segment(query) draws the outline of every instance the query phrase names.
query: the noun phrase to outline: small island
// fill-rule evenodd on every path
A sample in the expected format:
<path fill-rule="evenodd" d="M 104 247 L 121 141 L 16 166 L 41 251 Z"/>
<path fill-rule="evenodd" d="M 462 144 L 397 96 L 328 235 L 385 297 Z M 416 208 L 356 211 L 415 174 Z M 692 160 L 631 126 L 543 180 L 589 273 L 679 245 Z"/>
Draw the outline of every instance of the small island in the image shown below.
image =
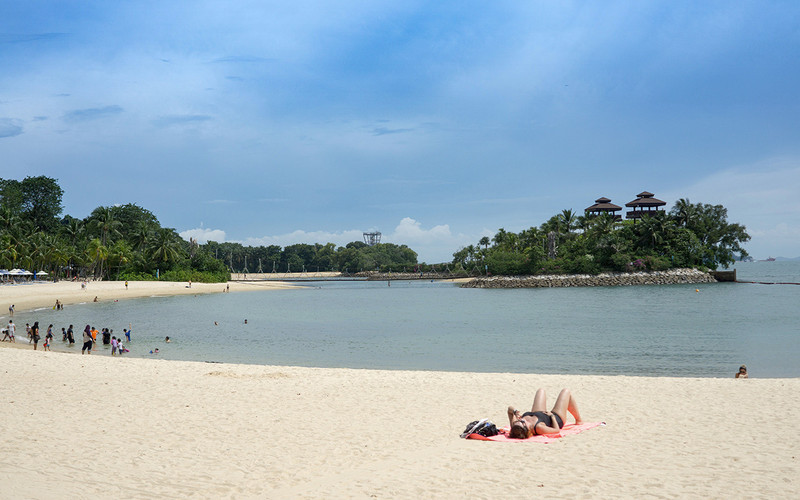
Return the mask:
<path fill-rule="evenodd" d="M 499 229 L 493 238 L 484 237 L 475 245 L 470 245 L 455 252 L 452 266 L 478 277 L 461 286 L 495 288 L 583 286 L 600 286 L 713 282 L 717 279 L 708 271 L 721 267 L 726 268 L 735 261 L 748 257 L 741 245 L 750 239 L 744 226 L 727 222 L 727 210 L 721 205 L 693 203 L 686 199 L 679 199 L 668 213 L 661 208 L 667 203 L 654 197 L 653 193 L 644 191 L 626 205 L 630 210 L 624 220 L 616 212 L 623 209 L 606 197 L 600 197 L 579 216 L 570 209 L 555 215 L 541 225 L 515 233 Z"/>

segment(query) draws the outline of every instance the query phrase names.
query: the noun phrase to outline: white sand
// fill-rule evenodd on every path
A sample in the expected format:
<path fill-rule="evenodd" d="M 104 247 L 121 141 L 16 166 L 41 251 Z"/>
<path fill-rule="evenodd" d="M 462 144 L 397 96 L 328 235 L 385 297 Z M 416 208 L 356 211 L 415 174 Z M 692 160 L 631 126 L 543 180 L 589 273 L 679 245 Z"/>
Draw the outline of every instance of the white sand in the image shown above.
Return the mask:
<path fill-rule="evenodd" d="M 0 316 L 8 315 L 8 307 L 13 304 L 17 312 L 33 308 L 53 306 L 57 300 L 67 305 L 85 302 L 92 302 L 96 296 L 99 302 L 156 296 L 214 293 L 222 293 L 229 286 L 231 292 L 249 290 L 282 289 L 296 286 L 290 283 L 277 281 L 214 283 L 193 283 L 189 288 L 187 282 L 139 281 L 130 281 L 127 290 L 123 281 L 107 281 L 89 282 L 85 290 L 81 286 L 81 282 L 61 281 L 57 283 L 48 282 L 12 285 L 0 285 Z"/>
<path fill-rule="evenodd" d="M 0 433 L 4 441 L 0 466 L 0 498 L 510 498 L 542 497 L 571 498 L 637 498 L 645 496 L 683 498 L 793 498 L 798 490 L 798 423 L 800 379 L 712 379 L 492 374 L 323 369 L 197 363 L 0 349 L 3 377 L 0 387 Z M 507 405 L 526 406 L 539 385 L 554 395 L 563 385 L 573 388 L 586 421 L 605 421 L 608 425 L 549 444 L 492 443 L 458 439 L 468 421 L 486 416 L 502 423 Z"/>
<path fill-rule="evenodd" d="M 795 498 L 799 489 L 800 417 L 800 379 L 718 379 L 499 374 L 324 369 L 200 363 L 34 351 L 24 342 L 19 349 L 0 349 L 0 435 L 3 443 L 0 461 L 0 498 L 524 498 L 533 497 L 566 498 Z M 573 389 L 585 421 L 604 421 L 609 424 L 550 444 L 497 443 L 462 440 L 457 436 L 468 422 L 486 416 L 503 425 L 507 405 L 528 406 L 537 387 L 545 387 L 553 398 L 562 386 Z M 123 291 L 102 289 L 92 282 L 88 293 L 109 300 Z"/>

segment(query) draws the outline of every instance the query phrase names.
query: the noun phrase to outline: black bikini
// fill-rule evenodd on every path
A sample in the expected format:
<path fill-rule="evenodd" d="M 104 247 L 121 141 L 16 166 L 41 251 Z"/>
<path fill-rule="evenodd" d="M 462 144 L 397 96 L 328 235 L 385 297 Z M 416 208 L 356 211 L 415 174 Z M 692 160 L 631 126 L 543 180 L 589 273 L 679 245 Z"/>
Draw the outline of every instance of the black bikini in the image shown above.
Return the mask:
<path fill-rule="evenodd" d="M 533 416 L 537 418 L 537 422 L 534 423 L 532 427 L 534 435 L 537 435 L 536 426 L 539 423 L 546 423 L 544 424 L 550 427 L 553 427 L 551 417 L 544 412 L 540 411 L 534 412 L 527 412 L 522 414 L 522 417 Z M 555 417 L 558 424 L 559 429 L 563 428 L 563 421 L 559 415 L 552 413 L 552 416 Z"/>

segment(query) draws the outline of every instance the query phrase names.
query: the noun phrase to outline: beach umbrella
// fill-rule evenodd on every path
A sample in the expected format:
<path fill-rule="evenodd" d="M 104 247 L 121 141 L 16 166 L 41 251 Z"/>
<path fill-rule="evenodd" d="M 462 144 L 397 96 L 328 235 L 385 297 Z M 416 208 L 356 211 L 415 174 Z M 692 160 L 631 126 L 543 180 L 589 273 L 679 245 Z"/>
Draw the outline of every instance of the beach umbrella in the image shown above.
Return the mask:
<path fill-rule="evenodd" d="M 35 274 L 39 275 L 48 275 L 48 273 L 44 271 L 40 271 Z"/>

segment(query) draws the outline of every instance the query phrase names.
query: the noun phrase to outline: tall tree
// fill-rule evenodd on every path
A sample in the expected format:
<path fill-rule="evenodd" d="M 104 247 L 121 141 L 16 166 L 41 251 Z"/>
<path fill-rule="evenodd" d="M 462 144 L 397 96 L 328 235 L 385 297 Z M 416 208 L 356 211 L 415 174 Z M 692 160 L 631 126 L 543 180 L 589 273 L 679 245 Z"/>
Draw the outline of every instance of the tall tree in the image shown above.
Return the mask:
<path fill-rule="evenodd" d="M 44 176 L 26 177 L 20 184 L 23 197 L 22 206 L 22 216 L 32 222 L 36 230 L 50 230 L 56 227 L 58 220 L 58 215 L 63 211 L 62 202 L 63 191 L 55 179 Z"/>

